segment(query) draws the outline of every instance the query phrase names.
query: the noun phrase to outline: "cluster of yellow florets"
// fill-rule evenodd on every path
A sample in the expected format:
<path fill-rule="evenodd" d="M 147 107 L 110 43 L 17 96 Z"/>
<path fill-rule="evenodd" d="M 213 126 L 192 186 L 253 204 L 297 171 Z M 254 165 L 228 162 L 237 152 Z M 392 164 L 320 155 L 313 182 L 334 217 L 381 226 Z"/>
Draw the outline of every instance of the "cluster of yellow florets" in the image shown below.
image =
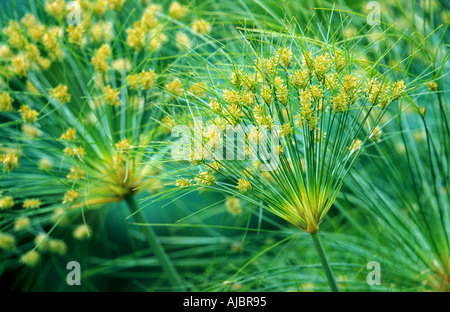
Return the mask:
<path fill-rule="evenodd" d="M 109 85 L 107 85 L 104 90 L 105 102 L 112 106 L 119 106 L 121 105 L 120 96 L 119 98 L 120 93 L 120 89 L 115 89 L 113 88 Z"/>
<path fill-rule="evenodd" d="M 169 8 L 169 16 L 170 16 L 175 19 L 179 20 L 185 17 L 187 14 L 189 10 L 187 6 L 186 5 L 182 5 L 176 1 L 172 2 Z"/>
<path fill-rule="evenodd" d="M 215 171 L 217 171 L 213 168 L 210 168 L 210 170 L 202 171 L 201 169 L 200 171 L 194 178 L 195 181 L 197 186 L 212 186 L 216 184 L 216 179 L 213 173 Z M 178 178 L 175 184 L 178 187 L 182 188 L 186 188 L 195 185 L 192 181 L 191 179 L 185 178 Z M 215 168 L 218 169 L 220 168 Z"/>
<path fill-rule="evenodd" d="M 23 204 L 23 208 L 28 209 L 36 209 L 40 207 L 41 203 L 42 202 L 38 199 L 26 199 Z"/>
<path fill-rule="evenodd" d="M 76 129 L 72 128 L 68 128 L 61 136 L 60 139 L 63 140 L 68 141 L 72 141 L 76 139 Z"/>
<path fill-rule="evenodd" d="M 64 0 L 55 0 L 53 1 L 47 1 L 45 6 L 45 10 L 48 14 L 53 16 L 58 19 L 62 19 L 63 18 L 65 14 L 67 9 L 66 4 Z"/>
<path fill-rule="evenodd" d="M 64 196 L 63 200 L 63 204 L 65 204 L 69 203 L 69 204 L 74 202 L 80 197 L 80 193 L 72 189 L 72 190 L 67 191 Z"/>
<path fill-rule="evenodd" d="M 64 104 L 70 101 L 71 97 L 70 93 L 68 91 L 68 87 L 64 85 L 60 84 L 58 86 L 50 90 L 50 97 L 54 99 L 62 104 Z"/>
<path fill-rule="evenodd" d="M 86 174 L 85 170 L 84 170 L 78 166 L 74 166 L 70 169 L 70 173 L 67 175 L 67 179 L 70 181 L 76 181 L 81 180 L 86 178 Z"/>
<path fill-rule="evenodd" d="M 19 231 L 27 227 L 30 223 L 31 222 L 30 218 L 26 217 L 21 217 L 16 220 L 14 224 L 14 229 L 15 231 Z"/>
<path fill-rule="evenodd" d="M 73 232 L 73 237 L 76 239 L 80 240 L 84 240 L 89 239 L 92 234 L 92 230 L 90 226 L 86 224 L 81 224 L 76 227 Z"/>
<path fill-rule="evenodd" d="M 42 131 L 39 129 L 29 124 L 23 124 L 22 126 L 22 130 L 27 137 L 30 138 L 36 138 L 42 135 Z"/>
<path fill-rule="evenodd" d="M 184 188 L 188 187 L 192 185 L 192 181 L 190 179 L 186 178 L 179 178 L 176 182 L 176 186 L 181 187 L 179 188 Z"/>
<path fill-rule="evenodd" d="M 120 151 L 123 151 L 128 150 L 133 147 L 129 139 L 127 138 L 126 138 L 115 144 L 116 149 Z"/>
<path fill-rule="evenodd" d="M 208 34 L 211 30 L 211 24 L 206 21 L 203 19 L 198 19 L 194 21 L 192 27 L 193 31 L 194 31 L 202 35 L 204 35 Z"/>
<path fill-rule="evenodd" d="M 242 212 L 241 202 L 240 202 L 239 198 L 235 197 L 230 197 L 226 199 L 225 205 L 226 207 L 228 212 L 234 216 L 240 215 Z"/>
<path fill-rule="evenodd" d="M 32 109 L 27 105 L 22 105 L 19 111 L 24 122 L 27 123 L 32 123 L 36 121 L 37 119 L 38 113 L 37 111 Z"/>
<path fill-rule="evenodd" d="M 12 105 L 12 100 L 9 93 L 5 92 L 1 93 L 0 94 L 0 112 L 9 112 L 14 110 L 13 106 Z"/>
<path fill-rule="evenodd" d="M 141 73 L 137 74 L 129 74 L 126 79 L 127 81 L 128 86 L 133 90 L 147 90 L 151 89 L 154 85 L 156 81 L 157 77 L 157 74 L 151 69 L 147 71 L 142 71 Z"/>
<path fill-rule="evenodd" d="M 85 39 L 84 35 L 85 31 L 83 25 L 73 26 L 75 25 L 69 25 L 67 29 L 68 35 L 68 42 L 75 46 L 80 46 L 85 43 Z"/>
<path fill-rule="evenodd" d="M 16 246 L 16 242 L 15 237 L 9 234 L 0 232 L 0 249 L 2 249 L 8 251 L 13 250 Z"/>
<path fill-rule="evenodd" d="M 112 53 L 111 48 L 109 44 L 103 44 L 101 47 L 96 50 L 94 55 L 92 58 L 92 64 L 95 70 L 101 72 L 105 71 L 109 69 L 109 63 L 108 61 Z"/>
<path fill-rule="evenodd" d="M 268 57 L 260 57 L 254 61 L 254 66 L 243 66 L 235 70 L 230 76 L 230 87 L 226 88 L 221 92 L 213 92 L 217 96 L 209 98 L 209 106 L 215 115 L 214 122 L 222 131 L 227 125 L 236 126 L 241 123 L 255 125 L 247 134 L 246 138 L 250 144 L 261 142 L 265 138 L 261 128 L 265 127 L 270 131 L 275 125 L 279 125 L 279 137 L 286 140 L 295 133 L 296 127 L 305 127 L 313 133 L 312 138 L 317 143 L 327 136 L 320 128 L 320 121 L 324 114 L 343 114 L 350 111 L 350 107 L 364 109 L 367 101 L 384 109 L 394 100 L 399 98 L 406 88 L 402 80 L 392 85 L 386 82 L 382 84 L 376 78 L 366 82 L 366 78 L 351 73 L 352 67 L 349 57 L 339 49 L 315 55 L 305 50 L 299 58 L 287 47 L 278 49 Z M 237 189 L 241 192 L 252 190 L 251 177 L 245 176 L 238 180 Z M 350 148 L 351 153 L 362 148 L 362 142 L 355 140 Z M 381 132 L 375 129 L 371 136 L 372 141 L 377 141 Z M 276 148 L 279 154 L 284 153 L 287 145 L 283 143 Z M 248 157 L 250 152 L 246 145 L 245 153 Z M 361 101 L 361 106 L 354 107 L 357 101 Z M 209 160 L 203 155 L 203 160 Z M 204 162 L 198 160 L 195 164 Z M 179 186 L 185 185 L 180 182 Z"/>
<path fill-rule="evenodd" d="M 174 79 L 173 81 L 169 83 L 165 86 L 168 92 L 174 95 L 179 96 L 181 95 L 183 91 L 181 82 L 177 79 Z"/>
<path fill-rule="evenodd" d="M 70 157 L 73 157 L 77 159 L 83 159 L 85 154 L 84 148 L 80 146 L 78 147 L 68 147 L 64 149 L 64 154 L 65 154 Z"/>
<path fill-rule="evenodd" d="M 252 189 L 251 183 L 247 180 L 243 178 L 239 178 L 238 181 L 237 188 L 239 192 L 243 193 L 248 191 Z"/>
<path fill-rule="evenodd" d="M 43 233 L 36 235 L 34 242 L 36 246 L 37 250 L 39 250 L 39 252 L 49 252 L 61 255 L 63 255 L 66 253 L 67 247 L 64 241 L 60 239 L 56 239 L 52 238 L 47 234 Z"/>
<path fill-rule="evenodd" d="M 15 204 L 14 199 L 10 196 L 0 196 L 0 210 L 3 210 L 12 208 Z"/>
<path fill-rule="evenodd" d="M 215 176 L 209 172 L 207 171 L 200 171 L 198 175 L 195 178 L 196 181 L 198 185 L 211 186 L 215 184 L 216 184 Z"/>
<path fill-rule="evenodd" d="M 137 51 L 140 51 L 146 49 L 151 52 L 158 50 L 168 41 L 168 37 L 166 33 L 168 30 L 167 21 L 158 19 L 158 16 L 163 10 L 161 5 L 151 4 L 145 8 L 141 19 L 133 24 L 133 26 L 127 29 L 127 43 L 129 47 Z M 171 3 L 167 14 L 173 19 L 180 20 L 184 18 L 189 13 L 189 8 L 175 1 Z M 193 30 L 203 35 L 207 33 L 211 30 L 211 25 L 202 19 L 194 20 L 192 27 Z M 183 50 L 190 46 L 191 44 L 189 37 L 182 31 L 178 31 L 175 36 L 179 49 Z"/>
<path fill-rule="evenodd" d="M 10 153 L 0 154 L 0 162 L 3 166 L 3 171 L 6 172 L 10 172 L 15 169 L 19 166 L 18 156 L 16 152 L 8 152 Z"/>
<path fill-rule="evenodd" d="M 388 106 L 391 102 L 398 99 L 402 95 L 406 88 L 404 81 L 401 80 L 394 83 L 393 85 L 388 82 L 380 82 L 377 78 L 373 78 L 366 86 L 366 96 L 369 102 L 370 102 L 374 105 L 379 105 L 384 108 Z"/>
<path fill-rule="evenodd" d="M 20 258 L 20 262 L 25 265 L 31 267 L 33 267 L 37 265 L 37 264 L 40 260 L 40 255 L 37 251 L 33 250 L 23 254 Z"/>

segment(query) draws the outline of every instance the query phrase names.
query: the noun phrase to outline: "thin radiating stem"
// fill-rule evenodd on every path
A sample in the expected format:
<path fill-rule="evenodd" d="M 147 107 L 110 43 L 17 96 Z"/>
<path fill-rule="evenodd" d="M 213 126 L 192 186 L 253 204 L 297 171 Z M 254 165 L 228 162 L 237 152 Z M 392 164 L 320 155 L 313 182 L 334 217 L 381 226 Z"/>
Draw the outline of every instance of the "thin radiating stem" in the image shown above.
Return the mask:
<path fill-rule="evenodd" d="M 162 267 L 168 278 L 173 287 L 175 287 L 177 291 L 186 291 L 185 287 L 174 266 L 160 243 L 158 238 L 153 230 L 150 226 L 140 226 L 141 231 L 145 237 L 150 246 L 153 250 Z M 147 221 L 145 217 L 139 210 L 133 196 L 131 195 L 124 197 L 127 204 L 129 209 L 137 223 L 146 224 Z"/>
<path fill-rule="evenodd" d="M 326 276 L 328 283 L 332 292 L 339 292 L 339 290 L 332 271 L 328 261 L 323 247 L 319 237 L 318 233 L 313 233 L 315 234 L 311 234 L 312 239 L 314 243 L 314 245 L 321 261 L 322 266 Z"/>

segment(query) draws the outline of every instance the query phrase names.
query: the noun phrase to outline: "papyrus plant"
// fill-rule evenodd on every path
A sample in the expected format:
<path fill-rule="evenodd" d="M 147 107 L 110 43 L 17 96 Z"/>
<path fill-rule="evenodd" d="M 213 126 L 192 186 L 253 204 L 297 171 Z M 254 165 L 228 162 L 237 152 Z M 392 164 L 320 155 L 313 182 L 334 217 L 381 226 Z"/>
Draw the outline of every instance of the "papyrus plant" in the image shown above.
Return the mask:
<path fill-rule="evenodd" d="M 338 290 L 317 234 L 319 227 L 336 198 L 353 163 L 368 142 L 378 140 L 380 133 L 380 123 L 393 101 L 397 101 L 405 89 L 404 81 L 393 81 L 388 73 L 382 74 L 376 70 L 378 64 L 364 65 L 356 61 L 352 53 L 344 47 L 333 44 L 312 44 L 308 38 L 294 36 L 282 39 L 276 34 L 259 32 L 255 35 L 238 36 L 224 50 L 225 61 L 218 65 L 211 61 L 204 60 L 194 69 L 210 78 L 202 81 L 206 95 L 202 98 L 189 93 L 183 104 L 191 120 L 188 128 L 178 127 L 173 130 L 183 134 L 174 146 L 179 154 L 181 149 L 192 164 L 176 182 L 180 188 L 188 190 L 193 187 L 212 188 L 248 200 L 266 209 L 312 235 L 332 290 Z"/>
<path fill-rule="evenodd" d="M 168 133 L 163 121 L 165 96 L 160 87 L 167 84 L 172 94 L 180 94 L 183 82 L 166 78 L 166 72 L 173 62 L 184 55 L 200 38 L 211 30 L 211 25 L 191 12 L 188 6 L 174 1 L 165 6 L 147 1 L 114 1 L 77 1 L 79 24 L 68 24 L 66 17 L 70 10 L 65 0 L 40 2 L 30 1 L 29 5 L 37 14 L 16 11 L 12 8 L 2 13 L 2 32 L 0 36 L 0 166 L 0 176 L 0 248 L 7 250 L 8 268 L 20 262 L 29 266 L 36 266 L 43 251 L 65 254 L 65 243 L 52 237 L 60 227 L 73 228 L 75 238 L 81 239 L 89 237 L 92 229 L 84 215 L 84 210 L 102 207 L 108 203 L 125 201 L 136 219 L 141 222 L 145 221 L 134 200 L 135 195 L 145 190 L 154 191 L 160 188 L 158 177 L 162 155 L 151 142 L 163 141 Z M 185 288 L 151 228 L 144 228 L 142 232 L 149 242 L 173 286 L 180 290 Z M 69 216 L 84 220 L 82 225 L 71 224 Z M 35 244 L 30 243 L 30 233 L 39 233 Z"/>
<path fill-rule="evenodd" d="M 355 243 L 362 245 L 370 241 L 374 246 L 370 252 L 375 254 L 383 261 L 384 271 L 389 273 L 383 278 L 390 281 L 395 290 L 420 291 L 450 291 L 450 172 L 449 168 L 450 148 L 450 133 L 448 92 L 450 85 L 446 75 L 450 69 L 446 45 L 449 41 L 448 22 L 449 12 L 446 8 L 444 2 L 436 2 L 429 6 L 421 6 L 416 14 L 424 17 L 424 25 L 417 25 L 410 18 L 410 8 L 419 2 L 405 2 L 401 3 L 386 3 L 383 19 L 387 24 L 395 21 L 399 30 L 396 35 L 390 38 L 391 42 L 402 39 L 390 53 L 392 59 L 401 59 L 405 54 L 412 56 L 400 64 L 404 74 L 414 78 L 414 84 L 410 83 L 409 96 L 404 99 L 403 106 L 397 105 L 398 113 L 383 135 L 379 144 L 373 145 L 355 167 L 347 181 L 347 191 L 348 195 L 339 200 L 337 206 L 358 229 L 358 238 Z M 364 254 L 363 248 L 359 248 L 358 254 Z M 406 36 L 410 32 L 415 32 L 415 36 Z M 371 176 L 377 176 L 377 179 L 367 180 Z M 400 15 L 395 13 L 401 6 Z"/>

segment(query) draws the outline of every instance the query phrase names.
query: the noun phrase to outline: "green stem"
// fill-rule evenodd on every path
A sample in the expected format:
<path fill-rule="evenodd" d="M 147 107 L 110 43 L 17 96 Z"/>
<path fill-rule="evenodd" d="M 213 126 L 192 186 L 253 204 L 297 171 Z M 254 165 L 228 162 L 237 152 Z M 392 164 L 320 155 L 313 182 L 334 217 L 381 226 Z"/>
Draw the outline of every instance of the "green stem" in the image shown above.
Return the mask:
<path fill-rule="evenodd" d="M 151 248 L 152 248 L 164 271 L 167 275 L 172 286 L 176 288 L 177 291 L 184 291 L 186 290 L 174 266 L 171 261 L 167 255 L 153 229 L 149 226 L 140 226 L 141 232 L 145 237 Z M 140 212 L 132 195 L 130 195 L 125 197 L 125 200 L 134 218 L 137 223 L 146 224 L 147 221 L 144 215 Z"/>
<path fill-rule="evenodd" d="M 312 239 L 318 255 L 319 255 L 323 269 L 325 273 L 328 283 L 332 292 L 339 292 L 339 290 L 332 271 L 327 259 L 325 252 L 319 237 L 318 233 L 313 233 L 315 234 L 311 234 Z"/>

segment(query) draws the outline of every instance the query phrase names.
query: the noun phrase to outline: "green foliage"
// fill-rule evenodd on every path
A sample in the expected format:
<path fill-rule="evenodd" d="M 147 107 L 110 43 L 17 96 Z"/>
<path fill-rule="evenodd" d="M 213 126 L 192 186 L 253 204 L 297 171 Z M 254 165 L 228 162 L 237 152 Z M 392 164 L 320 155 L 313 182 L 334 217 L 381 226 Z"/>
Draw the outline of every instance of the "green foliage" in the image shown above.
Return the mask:
<path fill-rule="evenodd" d="M 94 291 L 167 291 L 183 289 L 194 291 L 329 291 L 329 287 L 312 240 L 306 234 L 318 231 L 340 291 L 448 291 L 450 286 L 450 240 L 449 181 L 450 131 L 448 113 L 449 8 L 442 1 L 380 1 L 379 24 L 367 19 L 373 12 L 366 2 L 313 0 L 303 1 L 244 0 L 212 1 L 81 0 L 81 25 L 67 25 L 68 0 L 31 1 L 2 1 L 0 20 L 0 279 L 7 290 Z M 208 121 L 222 129 L 228 125 L 256 126 L 257 131 L 241 137 L 247 145 L 255 138 L 269 140 L 270 134 L 258 132 L 261 126 L 280 129 L 280 165 L 273 171 L 260 170 L 265 161 L 262 151 L 253 149 L 254 159 L 236 160 L 236 155 L 251 155 L 252 149 L 233 149 L 234 160 L 217 160 L 204 148 L 215 136 L 205 127 Z M 186 161 L 172 159 L 175 139 L 170 132 L 186 125 L 184 134 L 194 137 Z M 82 268 L 82 286 L 67 286 L 67 262 L 79 261 Z M 367 264 L 373 260 L 381 264 L 381 286 L 367 284 Z"/>

